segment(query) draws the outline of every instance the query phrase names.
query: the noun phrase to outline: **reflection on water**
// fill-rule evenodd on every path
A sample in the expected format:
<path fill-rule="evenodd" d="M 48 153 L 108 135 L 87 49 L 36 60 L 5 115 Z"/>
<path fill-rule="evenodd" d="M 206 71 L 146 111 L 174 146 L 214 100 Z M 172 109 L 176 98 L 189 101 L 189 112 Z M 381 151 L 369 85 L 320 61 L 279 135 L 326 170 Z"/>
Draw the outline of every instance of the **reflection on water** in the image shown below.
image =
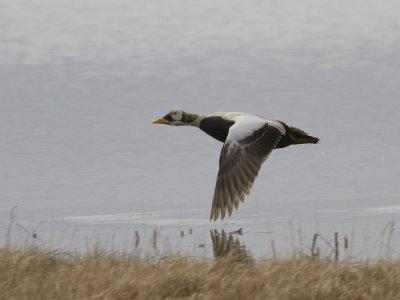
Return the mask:
<path fill-rule="evenodd" d="M 233 258 L 238 261 L 245 262 L 253 262 L 253 256 L 251 252 L 246 249 L 246 245 L 240 242 L 238 238 L 234 238 L 233 234 L 242 234 L 242 228 L 237 231 L 230 232 L 227 234 L 223 228 L 220 234 L 218 230 L 214 229 L 215 230 L 210 230 L 210 232 L 213 248 L 213 252 L 216 259 L 229 256 Z"/>
<path fill-rule="evenodd" d="M 54 249 L 81 253 L 88 250 L 96 248 L 127 253 L 136 253 L 145 257 L 159 257 L 178 254 L 194 257 L 208 258 L 213 257 L 217 260 L 227 256 L 238 262 L 251 262 L 260 258 L 271 258 L 308 256 L 325 258 L 337 261 L 377 258 L 399 258 L 399 233 L 395 221 L 390 221 L 382 228 L 377 228 L 377 237 L 371 238 L 370 233 L 358 230 L 348 231 L 341 229 L 337 231 L 326 230 L 316 227 L 304 228 L 293 226 L 285 228 L 283 224 L 270 231 L 260 230 L 268 225 L 260 226 L 261 222 L 244 224 L 225 224 L 220 227 L 216 224 L 211 225 L 205 225 L 195 220 L 191 223 L 175 223 L 175 218 L 169 214 L 163 215 L 157 220 L 145 224 L 141 221 L 128 221 L 116 223 L 114 218 L 106 218 L 102 221 L 91 222 L 96 216 L 90 216 L 88 223 L 82 222 L 84 218 L 69 219 L 64 221 L 58 219 L 42 221 L 37 224 L 29 224 L 19 221 L 12 210 L 7 224 L 3 224 L 7 229 L 5 234 L 0 237 L 0 244 L 12 244 Z M 164 217 L 171 218 L 172 224 L 166 225 L 167 221 Z"/>

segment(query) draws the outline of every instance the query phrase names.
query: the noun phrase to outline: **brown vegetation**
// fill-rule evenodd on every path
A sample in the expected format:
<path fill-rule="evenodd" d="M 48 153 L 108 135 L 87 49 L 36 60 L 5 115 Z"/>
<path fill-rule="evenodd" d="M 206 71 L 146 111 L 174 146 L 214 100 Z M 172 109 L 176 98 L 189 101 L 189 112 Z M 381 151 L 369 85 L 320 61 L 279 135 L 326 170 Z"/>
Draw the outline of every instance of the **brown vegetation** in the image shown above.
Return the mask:
<path fill-rule="evenodd" d="M 13 249 L 9 246 L 0 249 L 0 299 L 230 299 L 387 299 L 400 299 L 400 261 L 383 261 L 356 263 L 340 263 L 315 257 L 304 257 L 293 259 L 274 259 L 250 261 L 238 259 L 232 255 L 214 261 L 175 256 L 161 259 L 145 259 L 132 255 L 125 255 L 113 253 L 105 253 L 95 250 L 82 255 L 48 252 L 30 247 L 23 249 Z"/>

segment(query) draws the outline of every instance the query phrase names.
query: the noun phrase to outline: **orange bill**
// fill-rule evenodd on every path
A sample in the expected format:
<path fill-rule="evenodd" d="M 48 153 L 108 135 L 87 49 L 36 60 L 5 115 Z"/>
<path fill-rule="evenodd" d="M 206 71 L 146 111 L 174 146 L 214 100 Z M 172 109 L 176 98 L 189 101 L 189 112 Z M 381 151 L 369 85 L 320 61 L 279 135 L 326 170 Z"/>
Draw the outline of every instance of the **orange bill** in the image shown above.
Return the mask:
<path fill-rule="evenodd" d="M 159 119 L 155 121 L 153 121 L 153 123 L 162 124 L 168 124 L 168 122 L 161 120 L 163 119 Z"/>

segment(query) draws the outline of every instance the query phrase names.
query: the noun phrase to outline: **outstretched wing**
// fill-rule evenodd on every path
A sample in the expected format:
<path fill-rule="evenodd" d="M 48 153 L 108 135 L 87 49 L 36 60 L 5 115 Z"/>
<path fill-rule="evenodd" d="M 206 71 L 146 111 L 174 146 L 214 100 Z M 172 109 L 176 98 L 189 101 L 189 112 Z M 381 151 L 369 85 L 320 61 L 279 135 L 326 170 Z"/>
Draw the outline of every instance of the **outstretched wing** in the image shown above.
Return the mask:
<path fill-rule="evenodd" d="M 248 124 L 248 120 L 244 121 L 238 120 L 230 129 L 226 140 L 220 155 L 219 169 L 214 194 L 210 219 L 215 221 L 221 212 L 221 218 L 223 221 L 227 208 L 230 216 L 233 210 L 233 205 L 237 209 L 240 201 L 244 201 L 245 195 L 249 194 L 251 188 L 257 176 L 262 164 L 275 147 L 286 130 L 281 124 L 274 121 L 265 121 L 263 120 L 261 124 L 259 119 L 256 124 Z"/>

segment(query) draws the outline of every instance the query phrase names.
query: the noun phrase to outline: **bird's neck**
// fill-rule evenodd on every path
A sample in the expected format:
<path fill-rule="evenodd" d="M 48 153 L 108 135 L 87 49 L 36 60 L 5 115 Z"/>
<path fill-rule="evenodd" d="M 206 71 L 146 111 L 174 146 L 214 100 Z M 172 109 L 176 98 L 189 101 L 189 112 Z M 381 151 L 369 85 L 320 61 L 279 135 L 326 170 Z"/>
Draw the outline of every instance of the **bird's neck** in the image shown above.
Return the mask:
<path fill-rule="evenodd" d="M 183 117 L 183 122 L 187 124 L 188 125 L 198 127 L 200 126 L 200 122 L 204 116 L 203 115 L 195 114 L 188 113 L 184 112 Z"/>

